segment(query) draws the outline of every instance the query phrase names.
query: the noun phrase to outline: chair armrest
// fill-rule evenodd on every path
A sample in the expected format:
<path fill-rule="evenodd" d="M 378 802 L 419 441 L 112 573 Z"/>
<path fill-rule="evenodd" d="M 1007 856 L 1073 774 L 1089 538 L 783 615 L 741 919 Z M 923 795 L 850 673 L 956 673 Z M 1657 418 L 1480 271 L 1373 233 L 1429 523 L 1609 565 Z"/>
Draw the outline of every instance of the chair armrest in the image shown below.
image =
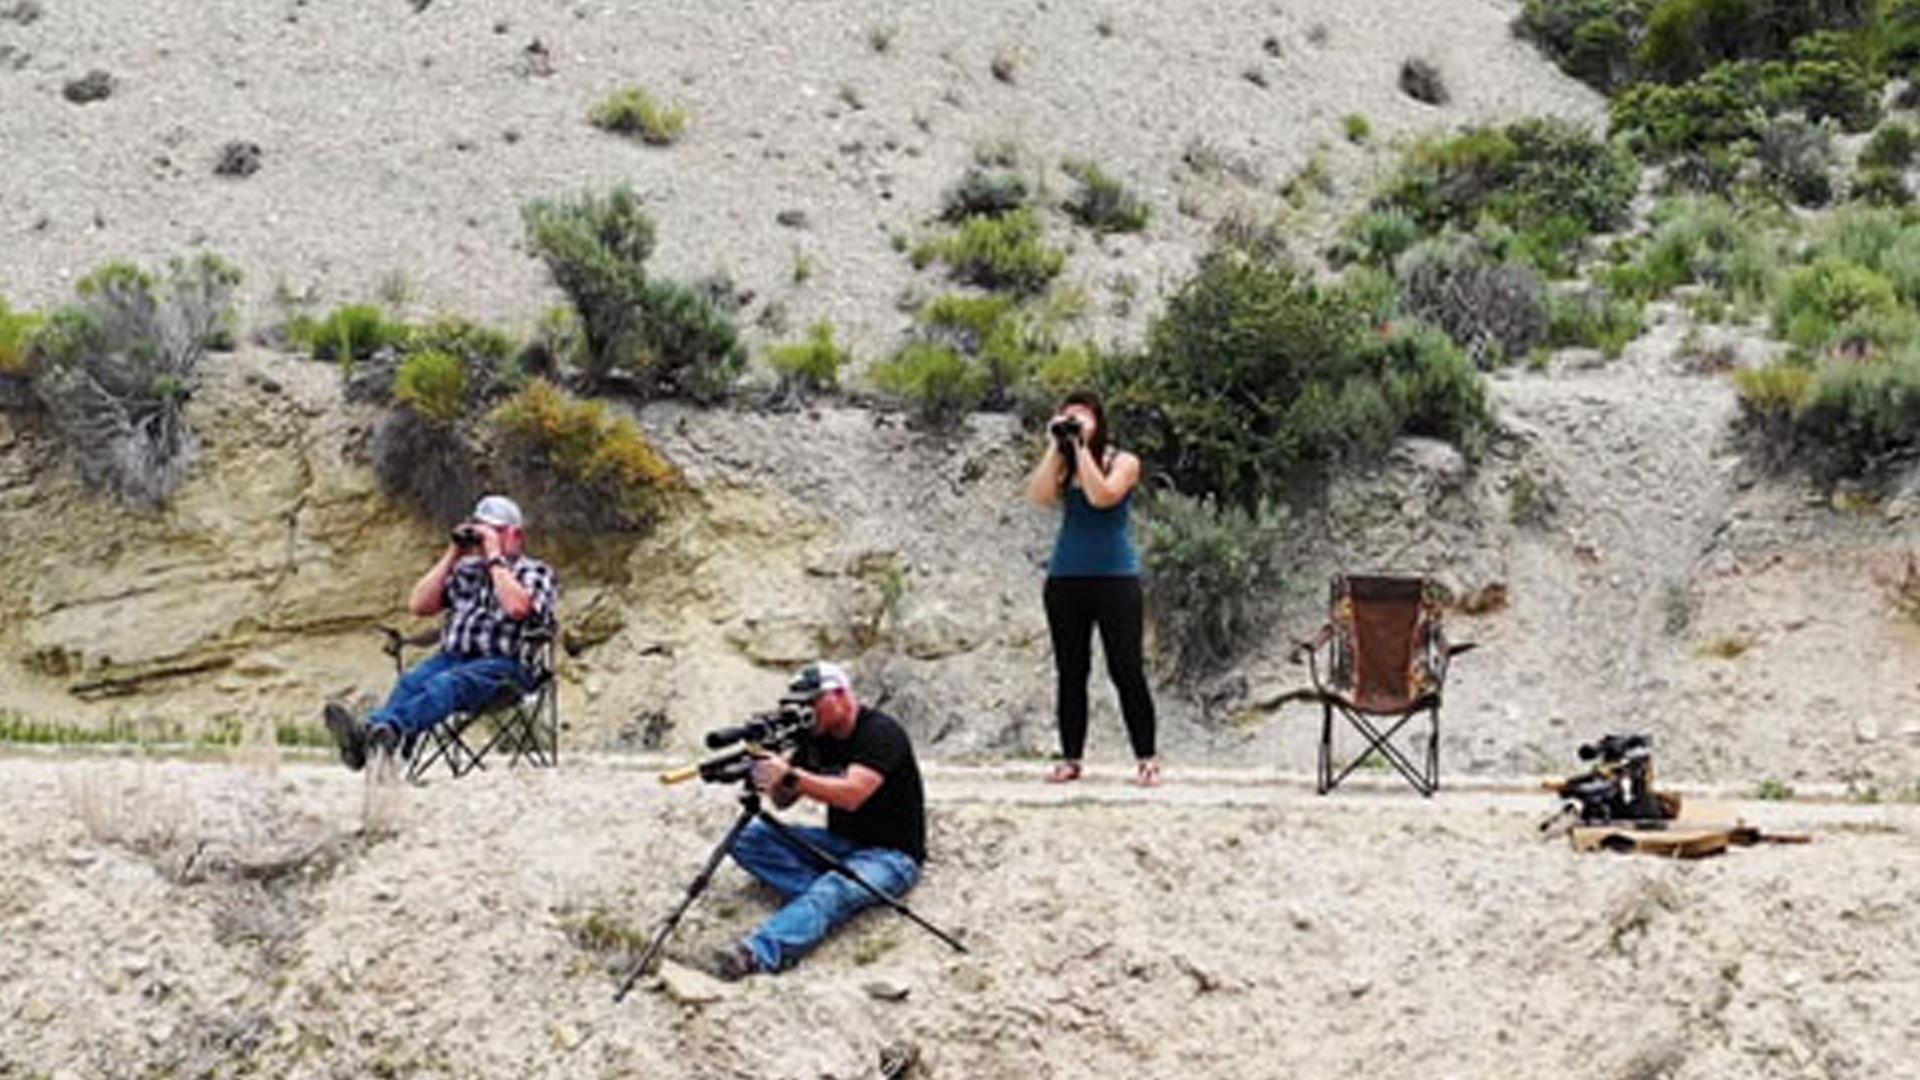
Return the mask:
<path fill-rule="evenodd" d="M 439 637 L 439 631 L 434 628 L 428 628 L 409 634 L 397 627 L 381 624 L 373 628 L 384 638 L 381 648 L 388 656 L 398 659 L 405 646 L 422 647 L 433 644 Z"/>

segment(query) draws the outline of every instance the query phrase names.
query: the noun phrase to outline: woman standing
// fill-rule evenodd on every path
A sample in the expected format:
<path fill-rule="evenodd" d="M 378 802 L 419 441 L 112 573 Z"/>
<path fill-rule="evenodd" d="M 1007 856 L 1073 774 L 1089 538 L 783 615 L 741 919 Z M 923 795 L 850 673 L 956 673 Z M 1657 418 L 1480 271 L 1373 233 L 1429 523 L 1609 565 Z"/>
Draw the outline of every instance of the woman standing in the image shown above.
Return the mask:
<path fill-rule="evenodd" d="M 1028 499 L 1042 506 L 1064 505 L 1064 513 L 1051 558 L 1043 595 L 1057 671 L 1057 713 L 1063 757 L 1046 775 L 1048 782 L 1068 782 L 1080 778 L 1087 731 L 1087 683 L 1090 671 L 1092 631 L 1098 626 L 1109 675 L 1116 688 L 1137 765 L 1136 783 L 1147 787 L 1159 783 L 1159 767 L 1155 754 L 1155 712 L 1142 661 L 1143 613 L 1139 558 L 1129 536 L 1129 505 L 1142 470 L 1137 456 L 1109 446 L 1105 414 L 1097 395 L 1083 391 L 1070 394 L 1049 424 L 1047 448 L 1028 479 Z"/>

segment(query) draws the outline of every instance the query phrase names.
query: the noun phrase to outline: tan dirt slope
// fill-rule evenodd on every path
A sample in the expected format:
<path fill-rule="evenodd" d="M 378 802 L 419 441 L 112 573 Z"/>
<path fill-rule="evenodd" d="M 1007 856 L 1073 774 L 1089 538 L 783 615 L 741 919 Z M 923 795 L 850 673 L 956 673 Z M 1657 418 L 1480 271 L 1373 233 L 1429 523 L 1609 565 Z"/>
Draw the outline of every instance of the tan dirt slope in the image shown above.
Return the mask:
<path fill-rule="evenodd" d="M 1719 1078 L 1912 1077 L 1920 950 L 1910 913 L 1920 897 L 1914 806 L 1742 805 L 1739 812 L 1771 829 L 1812 828 L 1811 846 L 1745 849 L 1699 864 L 1575 853 L 1535 834 L 1544 796 L 1344 794 L 1325 799 L 1253 772 L 1196 774 L 1148 795 L 1103 772 L 1067 792 L 988 771 L 930 770 L 933 864 L 911 901 L 925 918 L 963 931 L 971 953 L 961 957 L 893 915 L 868 914 L 791 973 L 722 990 L 686 972 L 612 1003 L 619 952 L 583 946 L 641 938 L 668 909 L 735 811 L 729 791 L 661 788 L 633 764 L 577 763 L 559 772 L 498 772 L 382 798 L 377 820 L 398 834 L 369 840 L 365 783 L 337 768 L 236 769 L 225 765 L 12 759 L 0 763 L 11 812 L 0 818 L 1 1075 L 873 1077 L 885 1052 L 912 1048 L 925 1076 L 1538 1076 Z M 770 911 L 768 900 L 729 865 L 682 927 L 669 954 L 694 959 Z"/>

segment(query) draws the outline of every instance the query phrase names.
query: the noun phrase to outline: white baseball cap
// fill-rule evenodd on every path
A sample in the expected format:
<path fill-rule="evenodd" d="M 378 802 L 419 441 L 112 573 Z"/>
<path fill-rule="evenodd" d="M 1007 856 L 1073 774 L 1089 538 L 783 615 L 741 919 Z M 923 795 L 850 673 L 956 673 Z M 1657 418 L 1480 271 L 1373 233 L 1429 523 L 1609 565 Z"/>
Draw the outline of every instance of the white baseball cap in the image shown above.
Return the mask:
<path fill-rule="evenodd" d="M 789 685 L 789 692 L 796 695 L 803 695 L 809 700 L 834 691 L 851 689 L 851 681 L 843 668 L 833 662 L 817 661 L 801 669 Z"/>
<path fill-rule="evenodd" d="M 501 528 L 523 528 L 523 516 L 517 504 L 510 499 L 500 495 L 488 495 L 480 500 L 472 514 L 473 520 Z"/>

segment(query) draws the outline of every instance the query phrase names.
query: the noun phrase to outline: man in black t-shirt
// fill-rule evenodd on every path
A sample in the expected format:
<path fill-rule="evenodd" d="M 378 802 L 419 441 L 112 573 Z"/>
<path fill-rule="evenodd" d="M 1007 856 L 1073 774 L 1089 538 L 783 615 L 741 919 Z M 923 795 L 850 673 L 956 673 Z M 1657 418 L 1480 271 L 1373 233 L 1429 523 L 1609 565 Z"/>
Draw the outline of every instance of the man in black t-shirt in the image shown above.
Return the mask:
<path fill-rule="evenodd" d="M 845 672 L 837 665 L 823 661 L 805 667 L 790 690 L 809 699 L 815 712 L 814 736 L 789 760 L 775 756 L 755 762 L 754 785 L 782 809 L 803 796 L 828 805 L 828 828 L 792 827 L 797 833 L 837 857 L 868 883 L 897 899 L 914 885 L 925 857 L 924 792 L 910 741 L 898 722 L 884 713 L 858 705 Z M 736 839 L 730 853 L 742 868 L 780 892 L 787 904 L 742 942 L 723 948 L 714 960 L 715 973 L 730 980 L 755 972 L 776 972 L 791 966 L 851 915 L 877 902 L 865 889 L 837 872 L 827 870 L 758 819 Z"/>

